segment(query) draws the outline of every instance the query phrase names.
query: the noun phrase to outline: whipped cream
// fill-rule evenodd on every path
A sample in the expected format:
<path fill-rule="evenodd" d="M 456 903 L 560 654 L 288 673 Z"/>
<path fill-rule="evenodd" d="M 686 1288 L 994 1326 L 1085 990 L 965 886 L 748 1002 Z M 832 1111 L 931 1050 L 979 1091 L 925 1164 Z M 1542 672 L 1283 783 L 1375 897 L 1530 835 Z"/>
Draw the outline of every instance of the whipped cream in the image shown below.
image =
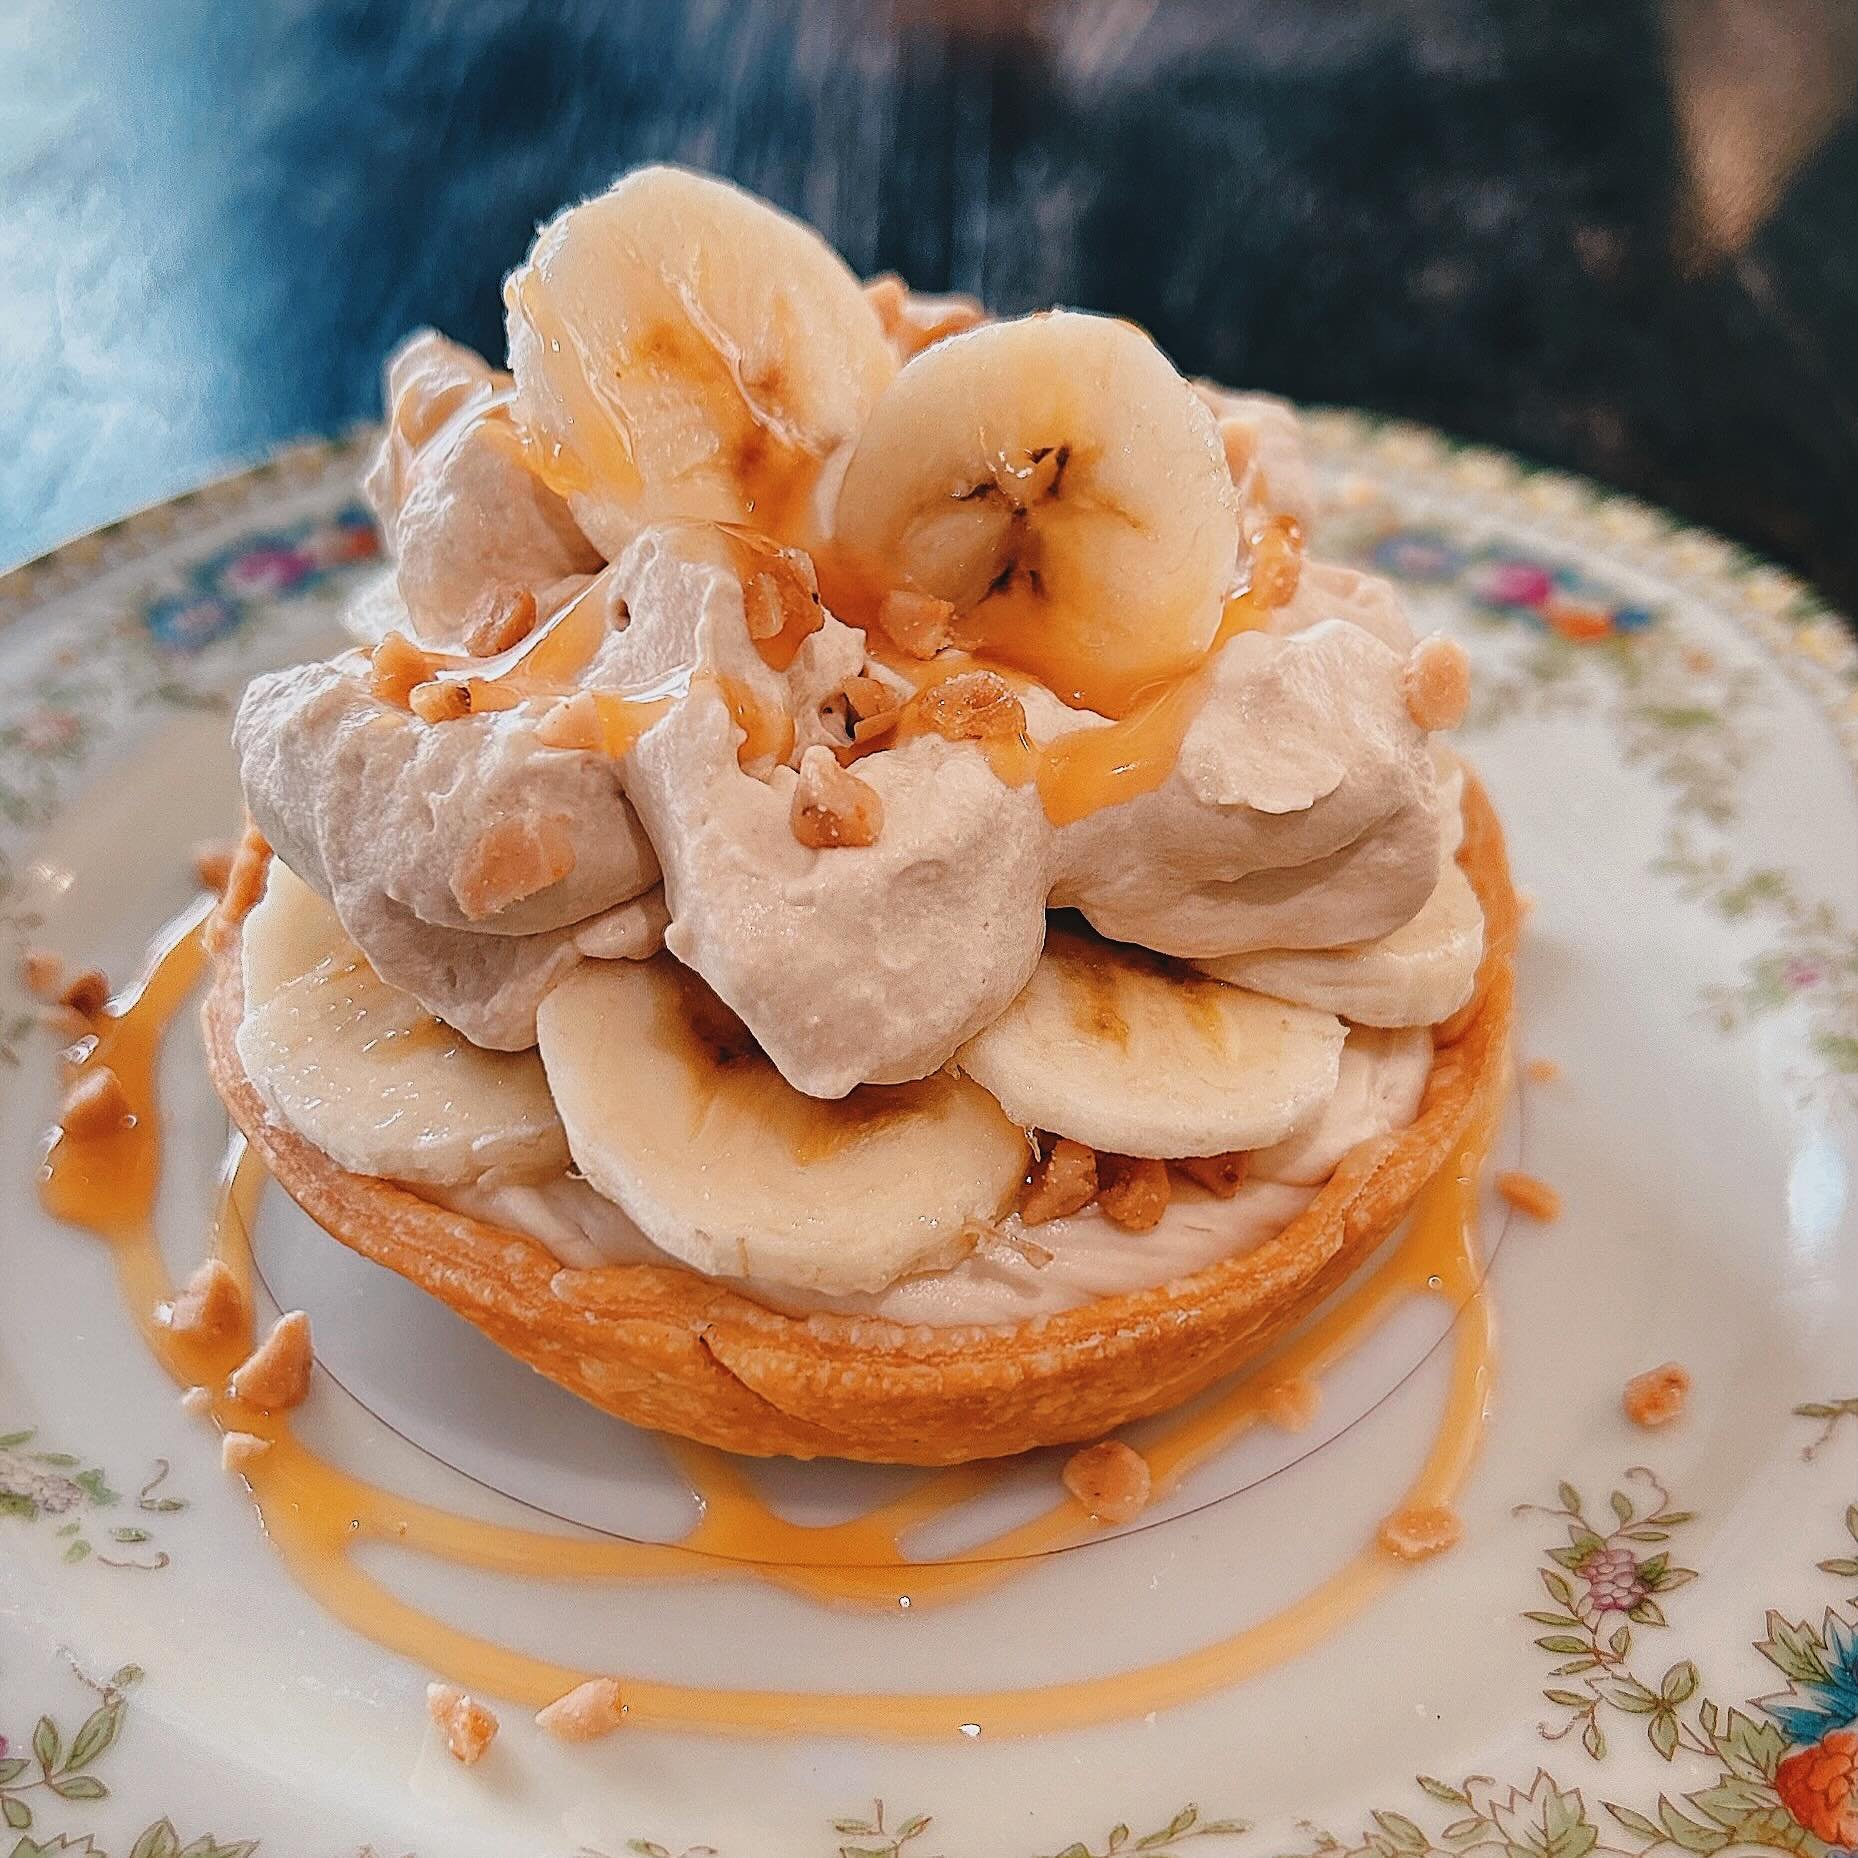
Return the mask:
<path fill-rule="evenodd" d="M 744 768 L 731 697 L 793 720 L 794 751 L 836 739 L 826 703 L 850 676 L 876 671 L 863 633 L 827 615 L 782 673 L 770 669 L 749 633 L 742 566 L 728 537 L 700 524 L 649 530 L 577 597 L 602 604 L 608 627 L 575 687 L 618 694 L 673 685 L 684 694 L 624 757 L 544 747 L 528 708 L 431 726 L 373 695 L 360 653 L 255 680 L 234 729 L 248 806 L 281 857 L 333 903 L 345 929 L 384 975 L 478 1042 L 505 1050 L 533 1043 L 535 1005 L 584 952 L 571 931 L 664 880 L 666 943 L 739 1013 L 789 1081 L 808 1094 L 838 1097 L 861 1082 L 899 1082 L 933 1072 L 1019 992 L 1039 952 L 1047 903 L 1076 907 L 1103 933 L 1183 957 L 1328 946 L 1375 937 L 1417 913 L 1435 885 L 1440 786 L 1427 738 L 1405 713 L 1397 652 L 1338 613 L 1286 635 L 1242 631 L 1221 650 L 1172 770 L 1153 791 L 1054 828 L 1033 785 L 1002 780 L 979 744 L 923 736 L 857 764 L 884 804 L 885 830 L 873 846 L 809 850 L 787 828 L 795 775 L 788 764 Z M 459 902 L 460 878 L 493 826 L 564 831 L 575 859 L 566 877 L 484 919 Z M 1045 741 L 1107 722 L 1029 690 L 1028 725 Z"/>
<path fill-rule="evenodd" d="M 388 366 L 389 425 L 366 483 L 397 563 L 351 605 L 351 651 L 254 681 L 234 725 L 247 806 L 283 864 L 318 894 L 377 979 L 507 1062 L 565 1114 L 567 1080 L 599 1069 L 600 1040 L 576 1059 L 562 1029 L 602 1023 L 603 1001 L 645 1001 L 683 963 L 742 1024 L 712 1051 L 700 1040 L 652 1099 L 714 1112 L 736 1038 L 806 1116 L 737 1130 L 752 1146 L 781 1127 L 887 1140 L 882 1090 L 952 1070 L 999 1152 L 964 1178 L 946 1230 L 962 1261 L 929 1271 L 901 1169 L 873 1268 L 839 1275 L 804 1257 L 745 1288 L 775 1305 L 940 1324 L 1015 1321 L 1189 1274 L 1282 1228 L 1351 1147 L 1411 1122 L 1431 1067 L 1431 1033 L 1410 1008 L 1463 985 L 1477 922 L 1432 936 L 1457 825 L 1458 770 L 1428 734 L 1455 715 L 1450 648 L 1420 648 L 1385 581 L 1302 557 L 1316 493 L 1289 405 L 1181 380 L 1128 326 L 1067 312 L 991 327 L 976 309 L 860 289 L 817 238 L 702 178 L 655 169 L 553 222 L 507 289 L 514 377 L 428 330 Z M 997 1042 L 1039 961 L 1054 907 L 1171 961 L 1246 964 L 1333 997 L 1289 1015 L 1274 1055 L 1210 1035 L 1180 988 L 1181 1039 L 1213 1038 L 1201 1088 L 1228 1093 L 1195 1142 L 1270 1141 L 1231 1200 L 1180 1184 L 1158 1226 L 1133 1234 L 1091 1209 L 1023 1231 L 1011 1202 L 1027 1116 L 1064 1132 L 1065 1091 L 1013 1116 L 982 1086 L 979 1033 Z M 542 1239 L 566 1264 L 667 1260 L 623 1211 L 644 1191 L 625 1145 L 624 1074 L 582 1097 L 569 1145 L 615 1200 L 574 1174 L 503 1169 L 421 1190 Z M 1130 1036 L 1109 998 L 1057 1007 L 1051 1044 Z M 731 1254 L 696 1218 L 656 1237 L 712 1272 Z M 1270 1126 L 1233 1119 L 1238 1095 L 1292 1089 Z M 1119 1099 L 1092 1143 L 1151 1150 Z M 1339 1020 L 1367 976 L 1379 1032 Z M 779 1145 L 761 1154 L 790 1196 L 807 1190 Z M 1297 1039 L 1322 1047 L 1328 1074 L 1298 1070 Z M 658 1022 L 635 1016 L 625 1049 L 644 1051 Z M 836 1124 L 821 1106 L 863 1091 Z"/>

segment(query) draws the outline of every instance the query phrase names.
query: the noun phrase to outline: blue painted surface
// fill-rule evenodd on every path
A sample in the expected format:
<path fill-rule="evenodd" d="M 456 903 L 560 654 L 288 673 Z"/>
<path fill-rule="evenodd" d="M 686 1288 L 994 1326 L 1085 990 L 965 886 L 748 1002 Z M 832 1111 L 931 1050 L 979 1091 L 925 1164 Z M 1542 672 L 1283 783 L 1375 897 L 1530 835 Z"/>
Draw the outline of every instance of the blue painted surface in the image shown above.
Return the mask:
<path fill-rule="evenodd" d="M 636 160 L 673 157 L 723 170 L 821 224 L 859 269 L 898 268 L 923 286 L 973 289 L 1006 311 L 1066 300 L 1137 317 L 1188 367 L 1306 397 L 1399 411 L 1627 486 L 1785 559 L 1858 608 L 1858 8 L 1837 0 L 1051 0 L 1045 5 L 981 0 L 559 0 L 550 6 L 502 0 L 14 0 L 0 21 L 0 561 L 20 558 L 297 433 L 328 430 L 376 409 L 379 356 L 408 326 L 427 320 L 486 348 L 499 343 L 497 284 L 540 217 Z M 1708 176 L 1743 172 L 1765 197 L 1750 225 L 1712 229 Z"/>

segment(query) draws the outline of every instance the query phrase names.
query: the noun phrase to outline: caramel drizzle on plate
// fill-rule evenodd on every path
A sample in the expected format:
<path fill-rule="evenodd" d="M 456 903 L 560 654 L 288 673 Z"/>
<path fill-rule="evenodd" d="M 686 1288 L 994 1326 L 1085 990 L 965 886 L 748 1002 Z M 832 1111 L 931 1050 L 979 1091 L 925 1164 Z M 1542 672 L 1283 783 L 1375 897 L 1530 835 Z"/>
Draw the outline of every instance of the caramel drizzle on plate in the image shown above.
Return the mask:
<path fill-rule="evenodd" d="M 123 1304 L 152 1354 L 178 1384 L 207 1387 L 217 1427 L 254 1433 L 272 1446 L 244 1472 L 261 1521 L 294 1578 L 348 1628 L 465 1688 L 538 1708 L 595 1674 L 550 1662 L 462 1629 L 396 1596 L 357 1564 L 356 1546 L 370 1542 L 480 1570 L 540 1578 L 631 1582 L 761 1580 L 822 1603 L 896 1611 L 948 1604 L 1026 1574 L 1039 1556 L 1090 1539 L 1094 1530 L 1056 1481 L 1049 1509 L 948 1561 L 913 1561 L 903 1551 L 908 1534 L 980 1495 L 1006 1473 L 986 1462 L 927 1473 L 907 1492 L 851 1521 L 813 1527 L 781 1519 L 757 1496 L 739 1459 L 670 1439 L 665 1450 L 699 1502 L 702 1519 L 684 1540 L 666 1545 L 595 1539 L 483 1522 L 399 1495 L 335 1465 L 298 1437 L 289 1416 L 251 1409 L 229 1394 L 227 1376 L 252 1346 L 252 1326 L 214 1341 L 177 1337 L 157 1312 L 174 1295 L 153 1224 L 162 1142 L 155 1073 L 164 1032 L 199 982 L 205 959 L 202 905 L 171 924 L 141 985 L 99 1018 L 89 1059 L 115 1069 L 132 1111 L 120 1127 L 86 1136 L 55 1132 L 41 1180 L 46 1210 L 110 1244 Z M 1137 1716 L 1210 1693 L 1285 1661 L 1324 1639 L 1402 1577 L 1402 1565 L 1376 1547 L 1369 1524 L 1358 1552 L 1287 1607 L 1207 1646 L 1138 1668 L 1025 1688 L 920 1694 L 721 1689 L 626 1675 L 630 1722 L 711 1733 L 871 1736 L 908 1739 L 1027 1735 Z M 1451 1335 L 1450 1388 L 1426 1458 L 1400 1499 L 1401 1508 L 1449 1505 L 1467 1475 L 1481 1439 L 1494 1356 L 1493 1314 L 1476 1241 L 1477 1183 L 1495 1131 L 1497 1105 L 1487 1106 L 1421 1197 L 1405 1233 L 1352 1289 L 1264 1363 L 1164 1422 L 1143 1449 L 1157 1491 L 1164 1491 L 1273 1412 L 1282 1383 L 1320 1376 L 1411 1295 L 1465 1300 Z M 252 1152 L 235 1142 L 220 1198 L 212 1245 L 252 1299 L 251 1222 L 268 1177 Z"/>

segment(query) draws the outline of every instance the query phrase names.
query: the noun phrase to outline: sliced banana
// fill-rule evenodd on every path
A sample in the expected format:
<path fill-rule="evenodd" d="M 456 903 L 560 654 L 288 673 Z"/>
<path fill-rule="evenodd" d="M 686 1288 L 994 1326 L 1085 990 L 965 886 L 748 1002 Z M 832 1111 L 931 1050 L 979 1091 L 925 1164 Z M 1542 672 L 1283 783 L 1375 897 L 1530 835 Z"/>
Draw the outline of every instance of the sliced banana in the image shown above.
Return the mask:
<path fill-rule="evenodd" d="M 1212 643 L 1237 560 L 1236 496 L 1212 414 L 1149 339 L 1127 322 L 1062 310 L 988 325 L 939 341 L 906 365 L 880 398 L 847 467 L 834 519 L 840 540 L 915 588 L 956 605 L 958 642 L 1033 674 L 1067 701 L 1114 716 L 1124 713 L 1142 687 L 1192 664 Z"/>
<path fill-rule="evenodd" d="M 839 1293 L 879 1290 L 909 1272 L 951 1266 L 970 1250 L 969 1222 L 996 1218 L 1014 1194 L 1028 1161 L 1027 1140 L 980 1087 L 943 1073 L 907 1086 L 862 1086 L 837 1101 L 807 1098 L 785 1082 L 736 1019 L 692 972 L 663 955 L 644 962 L 584 966 L 551 993 L 538 1014 L 541 1052 L 579 1170 L 662 1250 L 703 1272 Z"/>
<path fill-rule="evenodd" d="M 272 1114 L 355 1173 L 432 1184 L 474 1183 L 493 1169 L 504 1179 L 543 1178 L 567 1166 L 569 1149 L 537 1056 L 484 1051 L 427 1014 L 412 997 L 382 982 L 343 934 L 329 905 L 274 859 L 264 896 L 245 921 L 242 940 L 247 1007 L 236 1038 L 241 1062 Z"/>
<path fill-rule="evenodd" d="M 797 542 L 811 539 L 808 501 L 826 465 L 854 438 L 896 365 L 879 320 L 854 275 L 815 232 L 723 181 L 669 167 L 647 167 L 550 222 L 505 288 L 510 353 L 522 421 L 539 445 L 542 472 L 566 497 L 585 531 L 611 560 L 648 523 L 681 518 L 747 523 Z"/>
<path fill-rule="evenodd" d="M 1336 1090 L 1321 1111 L 1282 1142 L 1252 1153 L 1247 1176 L 1263 1181 L 1312 1186 L 1327 1180 L 1344 1156 L 1360 1142 L 1388 1135 L 1409 1125 L 1418 1113 L 1435 1054 L 1429 1029 L 1379 1029 L 1351 1027 L 1341 1057 Z"/>
<path fill-rule="evenodd" d="M 1470 1000 L 1483 950 L 1484 920 L 1475 892 L 1456 862 L 1447 857 L 1433 893 L 1417 915 L 1388 934 L 1366 942 L 1324 950 L 1274 950 L 1197 960 L 1194 966 L 1218 979 L 1308 1007 L 1322 1009 L 1363 1025 L 1381 1027 L 1428 1027 L 1450 1016 Z"/>
<path fill-rule="evenodd" d="M 1334 1016 L 1197 977 L 1132 947 L 1055 927 L 1031 979 L 1004 1014 L 959 1051 L 955 1066 L 990 1091 L 1013 1121 L 1121 1154 L 1173 1158 L 1256 1148 L 1278 1141 L 1318 1110 L 1335 1088 L 1345 1029 Z"/>

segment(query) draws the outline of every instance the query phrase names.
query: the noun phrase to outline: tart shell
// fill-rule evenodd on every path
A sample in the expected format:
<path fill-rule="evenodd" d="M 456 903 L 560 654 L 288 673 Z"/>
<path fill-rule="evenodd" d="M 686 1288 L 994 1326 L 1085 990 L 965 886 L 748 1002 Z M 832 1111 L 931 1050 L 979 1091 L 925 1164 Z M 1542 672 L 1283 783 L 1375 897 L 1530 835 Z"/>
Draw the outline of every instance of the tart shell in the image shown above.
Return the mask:
<path fill-rule="evenodd" d="M 1323 1298 L 1391 1234 L 1506 1080 L 1518 911 L 1498 820 L 1480 785 L 1467 773 L 1460 861 L 1486 913 L 1486 950 L 1472 1002 L 1436 1030 L 1436 1055 L 1417 1120 L 1396 1135 L 1358 1144 L 1302 1213 L 1262 1245 L 1172 1283 L 1104 1298 L 1023 1324 L 936 1328 L 833 1313 L 786 1316 L 676 1264 L 568 1269 L 534 1239 L 440 1207 L 391 1182 L 350 1173 L 267 1113 L 238 1058 L 234 1037 L 242 1015 L 241 922 L 260 892 L 268 848 L 250 833 L 209 932 L 215 972 L 203 1013 L 210 1072 L 227 1109 L 281 1185 L 331 1236 L 439 1298 L 502 1347 L 581 1398 L 628 1421 L 739 1453 L 943 1465 L 1089 1439 L 1183 1402 L 1252 1358 Z"/>

